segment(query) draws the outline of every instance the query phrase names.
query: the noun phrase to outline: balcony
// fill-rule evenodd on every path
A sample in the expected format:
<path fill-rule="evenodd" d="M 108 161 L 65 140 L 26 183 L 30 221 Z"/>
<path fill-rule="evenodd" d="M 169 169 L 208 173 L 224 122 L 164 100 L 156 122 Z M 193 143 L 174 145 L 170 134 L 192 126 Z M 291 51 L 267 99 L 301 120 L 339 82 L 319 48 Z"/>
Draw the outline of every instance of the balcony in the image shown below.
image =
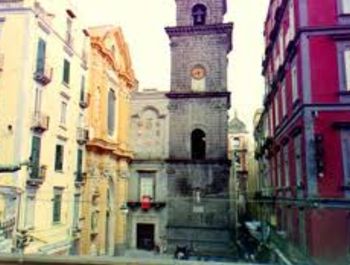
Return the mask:
<path fill-rule="evenodd" d="M 47 166 L 45 165 L 40 165 L 42 166 L 36 165 L 32 165 L 30 169 L 30 177 L 27 181 L 27 185 L 36 187 L 41 185 L 44 181 L 46 179 L 47 171 Z"/>
<path fill-rule="evenodd" d="M 164 202 L 151 202 L 148 204 L 143 203 L 145 202 L 139 201 L 128 201 L 127 204 L 128 209 L 135 211 L 140 208 L 143 211 L 147 211 L 153 208 L 154 210 L 158 211 L 165 207 L 166 205 L 166 203 Z"/>
<path fill-rule="evenodd" d="M 77 140 L 78 144 L 82 145 L 87 143 L 87 142 L 89 139 L 89 130 L 85 128 L 79 127 L 77 129 Z"/>
<path fill-rule="evenodd" d="M 53 68 L 48 65 L 45 63 L 43 66 L 43 67 L 38 66 L 36 71 L 34 74 L 34 80 L 41 84 L 45 86 L 46 85 L 50 83 L 52 79 L 53 72 Z"/>
<path fill-rule="evenodd" d="M 82 235 L 81 234 L 83 227 L 84 223 L 82 222 L 84 222 L 84 218 L 76 218 L 74 221 L 72 230 L 72 234 L 74 238 L 78 238 Z"/>
<path fill-rule="evenodd" d="M 75 185 L 78 187 L 84 185 L 86 181 L 87 174 L 88 173 L 79 171 L 75 173 L 76 177 L 75 178 Z"/>
<path fill-rule="evenodd" d="M 87 108 L 90 104 L 90 93 L 86 93 L 84 92 L 82 96 L 81 94 L 81 98 L 79 104 L 81 108 Z"/>
<path fill-rule="evenodd" d="M 39 132 L 43 132 L 49 129 L 49 123 L 50 119 L 49 116 L 46 115 L 41 112 L 37 111 L 39 112 L 35 112 L 33 116 L 32 124 L 31 128 L 36 131 Z"/>

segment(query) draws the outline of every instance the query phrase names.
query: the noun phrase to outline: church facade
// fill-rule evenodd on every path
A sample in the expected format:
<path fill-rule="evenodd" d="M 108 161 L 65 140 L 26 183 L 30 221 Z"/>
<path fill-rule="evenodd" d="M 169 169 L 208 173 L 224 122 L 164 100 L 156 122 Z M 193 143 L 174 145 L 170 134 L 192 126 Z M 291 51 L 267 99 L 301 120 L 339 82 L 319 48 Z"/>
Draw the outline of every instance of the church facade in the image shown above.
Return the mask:
<path fill-rule="evenodd" d="M 230 93 L 227 89 L 227 77 L 228 55 L 232 48 L 232 35 L 233 23 L 223 23 L 226 10 L 226 0 L 177 0 L 177 25 L 165 29 L 170 40 L 171 60 L 171 90 L 163 93 L 136 93 L 133 99 L 133 141 L 136 145 L 131 177 L 129 195 L 129 244 L 131 248 L 151 249 L 157 246 L 172 253 L 177 246 L 188 246 L 198 254 L 213 254 L 217 255 L 229 253 L 230 238 L 229 209 L 229 188 L 230 162 L 228 158 L 228 111 L 230 107 Z M 152 132 L 151 128 L 158 130 L 158 137 L 156 131 Z M 161 145 L 165 146 L 163 151 Z"/>

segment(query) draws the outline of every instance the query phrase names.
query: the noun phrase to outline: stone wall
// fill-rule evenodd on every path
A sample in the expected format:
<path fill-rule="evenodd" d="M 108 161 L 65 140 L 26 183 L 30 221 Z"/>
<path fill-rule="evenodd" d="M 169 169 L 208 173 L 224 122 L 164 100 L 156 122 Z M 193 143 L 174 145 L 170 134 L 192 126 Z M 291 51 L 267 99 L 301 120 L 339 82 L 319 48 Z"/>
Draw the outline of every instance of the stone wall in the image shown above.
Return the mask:
<path fill-rule="evenodd" d="M 228 36 L 225 32 L 221 34 L 204 34 L 202 35 L 196 34 L 185 36 L 173 36 L 171 39 L 171 91 L 191 91 L 191 69 L 196 65 L 202 65 L 206 70 L 207 75 L 205 80 L 206 84 L 206 91 L 227 91 L 227 55 L 227 50 Z"/>

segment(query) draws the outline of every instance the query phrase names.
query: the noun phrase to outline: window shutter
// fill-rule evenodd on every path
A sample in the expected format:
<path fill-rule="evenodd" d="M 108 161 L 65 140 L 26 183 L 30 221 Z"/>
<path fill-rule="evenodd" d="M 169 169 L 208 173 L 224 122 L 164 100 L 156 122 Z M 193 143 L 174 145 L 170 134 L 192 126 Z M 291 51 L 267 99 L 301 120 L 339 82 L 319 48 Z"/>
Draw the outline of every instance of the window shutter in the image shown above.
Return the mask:
<path fill-rule="evenodd" d="M 63 79 L 63 81 L 67 84 L 69 84 L 70 80 L 70 64 L 65 58 L 64 63 Z"/>
<path fill-rule="evenodd" d="M 31 159 L 32 165 L 31 178 L 38 178 L 39 176 L 39 170 L 40 156 L 41 142 L 41 138 L 36 136 L 33 136 L 32 141 Z"/>
<path fill-rule="evenodd" d="M 46 46 L 46 42 L 44 40 L 40 39 L 39 38 L 38 46 L 37 55 L 36 72 L 41 73 L 45 72 L 44 71 L 45 64 Z"/>
<path fill-rule="evenodd" d="M 345 67 L 345 74 L 346 90 L 348 90 L 349 92 L 350 88 L 350 50 L 346 50 L 344 53 Z"/>
<path fill-rule="evenodd" d="M 61 202 L 62 196 L 61 191 L 57 190 L 54 190 L 53 210 L 53 222 L 60 222 L 61 218 Z"/>
<path fill-rule="evenodd" d="M 85 78 L 86 77 L 82 76 L 81 81 L 80 97 L 80 101 L 83 102 L 84 100 L 85 84 Z"/>
<path fill-rule="evenodd" d="M 55 170 L 62 170 L 63 168 L 63 146 L 61 145 L 56 145 L 56 149 L 55 164 Z"/>
<path fill-rule="evenodd" d="M 80 149 L 78 149 L 77 156 L 77 180 L 80 181 L 82 180 L 82 169 L 83 155 L 83 151 Z"/>

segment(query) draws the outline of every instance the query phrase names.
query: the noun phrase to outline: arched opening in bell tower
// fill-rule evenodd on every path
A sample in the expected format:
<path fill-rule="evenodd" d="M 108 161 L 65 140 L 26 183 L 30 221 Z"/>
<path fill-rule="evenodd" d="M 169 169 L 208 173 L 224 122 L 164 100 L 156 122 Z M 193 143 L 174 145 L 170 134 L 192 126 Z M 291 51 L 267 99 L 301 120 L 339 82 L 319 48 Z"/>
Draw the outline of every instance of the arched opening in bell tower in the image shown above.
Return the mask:
<path fill-rule="evenodd" d="M 192 132 L 191 137 L 191 151 L 192 159 L 205 159 L 206 155 L 206 147 L 205 134 L 202 130 L 198 129 L 196 129 Z"/>
<path fill-rule="evenodd" d="M 202 4 L 196 4 L 192 9 L 193 26 L 194 25 L 205 25 L 206 22 L 207 10 L 206 6 Z"/>

